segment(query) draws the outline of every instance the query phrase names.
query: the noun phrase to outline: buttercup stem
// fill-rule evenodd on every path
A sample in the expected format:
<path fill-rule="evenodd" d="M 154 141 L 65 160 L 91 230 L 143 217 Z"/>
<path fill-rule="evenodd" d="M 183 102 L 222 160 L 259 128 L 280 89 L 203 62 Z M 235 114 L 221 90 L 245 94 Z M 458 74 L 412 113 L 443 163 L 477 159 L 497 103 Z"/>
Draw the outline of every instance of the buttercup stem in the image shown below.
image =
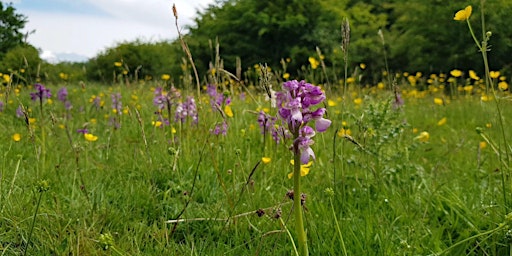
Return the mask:
<path fill-rule="evenodd" d="M 301 169 L 301 165 L 300 152 L 296 152 L 294 155 L 294 163 L 293 167 L 294 169 L 293 173 L 294 183 L 294 212 L 295 216 L 296 230 L 298 237 L 299 252 L 301 256 L 305 256 L 309 255 L 308 250 L 306 232 L 305 234 L 302 212 L 301 198 L 300 187 Z"/>

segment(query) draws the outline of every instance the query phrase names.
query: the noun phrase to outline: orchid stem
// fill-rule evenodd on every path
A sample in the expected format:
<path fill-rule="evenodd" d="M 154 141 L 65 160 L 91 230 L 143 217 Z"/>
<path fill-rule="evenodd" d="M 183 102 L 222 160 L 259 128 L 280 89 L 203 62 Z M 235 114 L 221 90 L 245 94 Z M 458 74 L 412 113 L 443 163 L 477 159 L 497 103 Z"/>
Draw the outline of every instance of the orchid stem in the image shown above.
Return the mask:
<path fill-rule="evenodd" d="M 296 231 L 298 235 L 298 239 L 299 251 L 301 256 L 305 256 L 309 255 L 308 250 L 307 241 L 307 237 L 304 228 L 303 218 L 302 213 L 302 209 L 300 188 L 301 166 L 300 154 L 296 153 L 294 156 L 294 176 L 293 174 L 294 180 L 294 210 L 296 226 Z"/>

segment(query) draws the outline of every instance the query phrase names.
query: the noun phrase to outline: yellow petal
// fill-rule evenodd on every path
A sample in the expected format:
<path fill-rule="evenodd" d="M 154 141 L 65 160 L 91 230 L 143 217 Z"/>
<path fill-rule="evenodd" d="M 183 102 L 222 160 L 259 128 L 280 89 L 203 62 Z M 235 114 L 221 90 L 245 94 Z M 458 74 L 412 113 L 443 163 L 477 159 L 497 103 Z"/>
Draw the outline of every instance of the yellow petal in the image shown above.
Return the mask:
<path fill-rule="evenodd" d="M 233 112 L 230 106 L 228 105 L 226 105 L 224 109 L 225 114 L 229 117 L 233 117 Z"/>
<path fill-rule="evenodd" d="M 467 6 L 465 9 L 461 10 L 459 10 L 456 14 L 455 13 L 454 20 L 461 21 L 467 20 L 471 16 L 472 10 L 472 6 Z"/>
<path fill-rule="evenodd" d="M 261 161 L 265 164 L 267 164 L 271 162 L 271 158 L 269 157 L 262 157 Z"/>
<path fill-rule="evenodd" d="M 438 126 L 442 126 L 442 125 L 446 124 L 447 120 L 447 118 L 445 117 L 441 119 L 440 119 L 437 124 Z"/>
<path fill-rule="evenodd" d="M 85 132 L 84 137 L 87 141 L 93 142 L 97 140 L 98 138 L 98 137 L 92 134 L 86 133 Z"/>
<path fill-rule="evenodd" d="M 21 135 L 19 133 L 15 133 L 12 137 L 12 138 L 15 142 L 19 142 L 21 139 Z"/>

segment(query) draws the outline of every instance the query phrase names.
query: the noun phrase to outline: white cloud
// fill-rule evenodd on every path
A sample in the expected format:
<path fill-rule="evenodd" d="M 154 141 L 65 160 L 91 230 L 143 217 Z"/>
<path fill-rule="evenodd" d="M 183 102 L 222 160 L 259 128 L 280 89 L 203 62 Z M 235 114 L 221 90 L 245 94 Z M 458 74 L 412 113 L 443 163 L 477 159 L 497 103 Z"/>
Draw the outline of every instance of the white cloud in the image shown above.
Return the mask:
<path fill-rule="evenodd" d="M 70 14 L 55 12 L 47 12 L 32 10 L 26 11 L 22 13 L 27 16 L 29 21 L 26 25 L 26 31 L 36 30 L 36 32 L 28 37 L 28 41 L 35 46 L 43 50 L 43 52 L 56 54 L 61 53 L 72 53 L 92 57 L 109 47 L 113 46 L 117 43 L 125 41 L 132 41 L 138 38 L 145 40 L 155 40 L 172 39 L 177 37 L 177 33 L 172 12 L 172 2 L 165 0 L 148 0 L 144 1 L 126 0 L 86 0 L 108 15 L 80 14 Z M 204 8 L 214 0 L 198 1 L 177 0 L 176 4 L 178 11 L 180 27 L 192 24 L 192 19 L 196 12 L 197 8 Z"/>

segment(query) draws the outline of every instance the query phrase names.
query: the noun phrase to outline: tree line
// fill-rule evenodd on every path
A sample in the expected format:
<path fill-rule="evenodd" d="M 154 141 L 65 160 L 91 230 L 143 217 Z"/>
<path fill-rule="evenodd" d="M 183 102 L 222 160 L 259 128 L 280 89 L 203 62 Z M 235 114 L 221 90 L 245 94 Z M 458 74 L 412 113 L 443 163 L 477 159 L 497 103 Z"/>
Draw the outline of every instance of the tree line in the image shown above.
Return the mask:
<path fill-rule="evenodd" d="M 489 56 L 492 70 L 508 70 L 511 64 L 512 44 L 512 28 L 509 24 L 511 20 L 512 2 L 505 0 L 471 0 L 467 1 L 457 0 L 450 1 L 396 0 L 389 1 L 367 0 L 282 0 L 270 1 L 248 0 L 219 0 L 198 13 L 184 36 L 200 74 L 204 76 L 211 67 L 219 65 L 218 55 L 224 69 L 234 73 L 239 69 L 246 70 L 256 64 L 265 63 L 276 70 L 287 68 L 286 72 L 299 76 L 303 70 L 308 68 L 308 57 L 321 58 L 333 72 L 341 72 L 344 56 L 341 46 L 342 39 L 341 24 L 346 18 L 350 25 L 350 37 L 348 49 L 348 60 L 351 67 L 364 63 L 371 74 L 379 76 L 387 63 L 392 73 L 402 71 L 431 73 L 448 72 L 455 68 L 463 70 L 473 69 L 480 70 L 483 66 L 466 24 L 453 20 L 454 13 L 468 5 L 473 5 L 473 14 L 470 20 L 478 38 L 484 25 L 484 32 L 492 32 Z M 59 74 L 64 72 L 71 74 L 67 78 L 90 80 L 109 83 L 129 78 L 134 80 L 159 78 L 163 74 L 169 74 L 176 82 L 188 75 L 190 65 L 178 39 L 171 41 L 147 42 L 140 40 L 121 43 L 100 53 L 85 63 L 73 63 L 53 65 L 44 62 L 39 58 L 38 50 L 24 42 L 25 36 L 21 32 L 28 18 L 17 13 L 13 6 L 0 4 L 0 73 L 17 73 L 21 78 L 36 77 L 49 80 L 64 79 Z M 485 19 L 482 23 L 482 9 Z"/>

